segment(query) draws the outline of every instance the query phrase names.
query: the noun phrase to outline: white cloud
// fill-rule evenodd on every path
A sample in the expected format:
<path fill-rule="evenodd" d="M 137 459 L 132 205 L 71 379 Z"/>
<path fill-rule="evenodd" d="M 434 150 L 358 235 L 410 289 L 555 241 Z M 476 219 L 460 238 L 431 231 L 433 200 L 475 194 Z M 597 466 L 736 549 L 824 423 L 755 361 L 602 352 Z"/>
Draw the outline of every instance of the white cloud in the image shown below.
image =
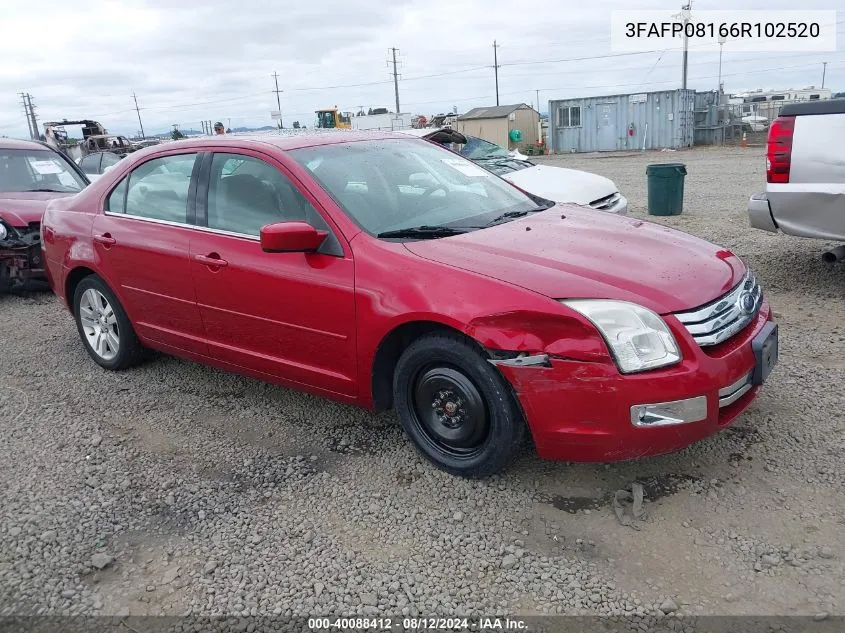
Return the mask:
<path fill-rule="evenodd" d="M 401 50 L 400 98 L 403 110 L 426 114 L 495 103 L 492 40 L 498 39 L 500 102 L 535 102 L 538 88 L 542 104 L 553 98 L 679 88 L 681 56 L 678 52 L 610 57 L 609 12 L 619 4 L 608 0 L 593 0 L 587 9 L 572 9 L 570 3 L 519 3 L 514 0 L 431 0 L 425 3 L 397 0 L 388 4 L 355 0 L 321 0 L 313 3 L 261 0 L 208 0 L 202 4 L 172 0 L 76 0 L 40 0 L 37 9 L 24 3 L 7 3 L 0 26 L 0 135 L 23 136 L 27 128 L 17 92 L 32 93 L 40 121 L 84 117 L 97 119 L 113 132 L 132 134 L 139 128 L 131 94 L 137 93 L 146 132 L 163 132 L 173 123 L 200 129 L 200 120 L 231 120 L 231 125 L 270 125 L 269 111 L 277 107 L 271 74 L 278 71 L 284 121 L 311 124 L 315 108 L 337 105 L 342 108 L 393 107 L 394 95 L 387 63 L 389 46 Z M 722 76 L 729 90 L 820 84 L 822 61 L 828 61 L 826 86 L 845 90 L 845 57 L 842 53 L 786 54 L 732 54 L 726 46 Z M 690 53 L 689 87 L 713 90 L 717 85 L 718 54 Z M 749 0 L 699 0 L 693 8 L 762 8 Z M 838 0 L 810 0 L 804 8 L 837 9 Z M 681 3 L 643 0 L 635 8 L 660 8 Z M 767 0 L 766 8 L 795 8 L 791 0 Z M 600 58 L 530 64 L 526 61 L 569 60 L 587 57 Z"/>

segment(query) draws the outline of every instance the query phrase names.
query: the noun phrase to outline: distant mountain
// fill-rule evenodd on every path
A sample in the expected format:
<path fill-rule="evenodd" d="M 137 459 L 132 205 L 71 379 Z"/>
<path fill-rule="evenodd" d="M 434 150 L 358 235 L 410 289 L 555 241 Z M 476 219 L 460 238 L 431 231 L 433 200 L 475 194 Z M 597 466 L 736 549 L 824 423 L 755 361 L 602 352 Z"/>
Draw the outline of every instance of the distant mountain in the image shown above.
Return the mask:
<path fill-rule="evenodd" d="M 262 132 L 277 129 L 277 127 L 272 125 L 268 125 L 260 127 L 241 127 L 231 128 L 231 132 Z M 187 136 L 203 135 L 203 131 L 201 129 L 185 128 L 180 127 L 180 132 Z M 172 130 L 168 130 L 146 135 L 148 138 L 159 137 L 170 137 Z"/>

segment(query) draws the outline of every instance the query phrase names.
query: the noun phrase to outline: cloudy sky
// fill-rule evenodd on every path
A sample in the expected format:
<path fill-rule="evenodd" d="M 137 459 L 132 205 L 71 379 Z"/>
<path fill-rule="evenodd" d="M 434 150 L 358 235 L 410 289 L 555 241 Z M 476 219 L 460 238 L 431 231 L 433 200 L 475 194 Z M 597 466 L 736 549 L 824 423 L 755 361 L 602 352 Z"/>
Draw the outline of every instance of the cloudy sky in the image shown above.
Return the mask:
<path fill-rule="evenodd" d="M 393 86 L 387 64 L 389 47 L 398 47 L 401 64 L 400 99 L 403 111 L 428 114 L 495 104 L 492 40 L 498 40 L 500 103 L 533 102 L 548 99 L 680 88 L 681 54 L 676 52 L 612 55 L 610 44 L 610 8 L 652 9 L 680 8 L 681 1 L 647 0 L 621 3 L 610 0 L 530 2 L 511 0 L 320 0 L 313 2 L 282 0 L 73 0 L 5 1 L 0 24 L 0 136 L 26 136 L 27 129 L 19 92 L 32 94 L 40 121 L 93 117 L 111 132 L 134 135 L 139 128 L 132 95 L 136 93 L 146 133 L 160 133 L 174 124 L 200 130 L 201 120 L 221 120 L 232 127 L 270 125 L 270 111 L 277 108 L 272 73 L 278 72 L 284 125 L 297 120 L 311 126 L 316 108 L 338 105 L 342 109 L 394 106 Z M 823 60 L 828 62 L 825 86 L 845 92 L 845 12 L 838 13 L 838 51 L 825 53 L 732 53 L 726 44 L 721 74 L 727 91 L 821 85 Z M 704 90 L 717 88 L 718 54 L 692 50 L 690 54 L 689 87 Z M 694 0 L 692 9 L 758 9 L 763 20 L 767 9 L 795 9 L 793 0 Z M 841 0 L 805 0 L 803 9 L 836 9 Z"/>

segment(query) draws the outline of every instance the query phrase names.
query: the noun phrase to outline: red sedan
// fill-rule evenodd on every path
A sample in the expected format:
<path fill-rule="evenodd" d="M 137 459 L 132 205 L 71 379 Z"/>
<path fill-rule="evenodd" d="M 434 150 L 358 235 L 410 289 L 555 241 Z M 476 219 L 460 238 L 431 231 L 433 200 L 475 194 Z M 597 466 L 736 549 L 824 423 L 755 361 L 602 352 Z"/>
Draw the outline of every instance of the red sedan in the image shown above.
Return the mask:
<path fill-rule="evenodd" d="M 528 431 L 541 458 L 609 462 L 675 451 L 722 429 L 749 405 L 777 359 L 777 329 L 756 279 L 735 255 L 700 239 L 654 224 L 536 198 L 448 150 L 406 136 L 340 133 L 283 137 L 219 137 L 166 144 L 132 154 L 79 195 L 50 203 L 43 222 L 44 247 L 52 289 L 68 303 L 88 354 L 103 368 L 120 371 L 140 361 L 145 347 L 373 409 L 395 408 L 409 438 L 427 459 L 453 474 L 479 477 L 504 467 Z"/>

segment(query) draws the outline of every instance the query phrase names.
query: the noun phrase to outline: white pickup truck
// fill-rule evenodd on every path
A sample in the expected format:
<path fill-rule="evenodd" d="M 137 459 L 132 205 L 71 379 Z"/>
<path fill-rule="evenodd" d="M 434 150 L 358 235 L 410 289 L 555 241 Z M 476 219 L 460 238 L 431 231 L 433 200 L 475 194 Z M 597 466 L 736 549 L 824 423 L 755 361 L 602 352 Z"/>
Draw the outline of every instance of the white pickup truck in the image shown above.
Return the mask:
<path fill-rule="evenodd" d="M 786 234 L 832 241 L 845 241 L 845 98 L 820 101 L 813 101 L 785 106 L 770 127 L 767 142 L 766 169 L 767 183 L 765 192 L 753 194 L 747 205 L 751 227 L 774 232 L 779 230 Z M 824 253 L 824 261 L 833 262 L 845 259 L 845 244 Z"/>

